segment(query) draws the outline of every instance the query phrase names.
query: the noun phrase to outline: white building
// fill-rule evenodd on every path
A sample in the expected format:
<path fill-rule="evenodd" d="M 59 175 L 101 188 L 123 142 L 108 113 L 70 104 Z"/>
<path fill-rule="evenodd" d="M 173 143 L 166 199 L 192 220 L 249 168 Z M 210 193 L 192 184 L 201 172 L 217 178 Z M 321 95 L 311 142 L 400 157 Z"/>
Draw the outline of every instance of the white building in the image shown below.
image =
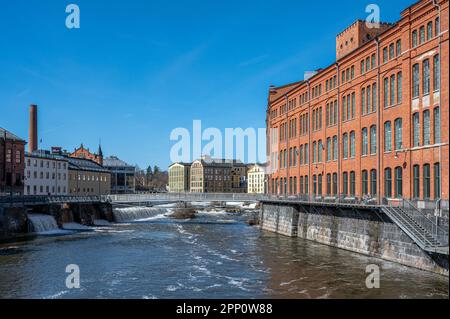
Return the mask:
<path fill-rule="evenodd" d="M 63 156 L 40 150 L 32 153 L 25 153 L 25 168 L 24 191 L 24 195 L 67 195 L 69 189 L 68 184 L 68 160 Z"/>
<path fill-rule="evenodd" d="M 248 171 L 247 192 L 250 194 L 264 194 L 265 192 L 265 172 L 263 167 L 259 165 L 255 164 Z"/>

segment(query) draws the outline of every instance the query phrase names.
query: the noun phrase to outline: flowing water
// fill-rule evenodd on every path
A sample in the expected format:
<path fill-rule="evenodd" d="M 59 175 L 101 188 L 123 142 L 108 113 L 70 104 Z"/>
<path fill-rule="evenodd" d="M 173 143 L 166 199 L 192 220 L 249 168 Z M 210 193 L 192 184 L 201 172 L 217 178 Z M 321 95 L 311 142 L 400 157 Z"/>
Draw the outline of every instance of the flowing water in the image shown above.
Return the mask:
<path fill-rule="evenodd" d="M 189 221 L 172 220 L 166 216 L 170 208 L 147 209 L 133 208 L 114 211 L 115 217 L 124 222 L 95 228 L 87 232 L 76 232 L 62 236 L 40 236 L 30 242 L 0 245 L 0 298 L 448 298 L 448 278 L 296 238 L 289 238 L 263 231 L 256 227 L 247 226 L 245 222 L 248 217 L 222 212 L 201 212 L 197 218 Z M 380 289 L 366 289 L 366 266 L 370 264 L 377 264 L 381 270 Z M 70 289 L 66 288 L 66 267 L 70 264 L 77 264 L 80 270 L 80 289 Z"/>
<path fill-rule="evenodd" d="M 31 231 L 35 233 L 42 234 L 53 232 L 59 230 L 57 223 L 54 217 L 49 215 L 34 214 L 30 214 L 29 213 L 28 218 L 31 224 Z"/>

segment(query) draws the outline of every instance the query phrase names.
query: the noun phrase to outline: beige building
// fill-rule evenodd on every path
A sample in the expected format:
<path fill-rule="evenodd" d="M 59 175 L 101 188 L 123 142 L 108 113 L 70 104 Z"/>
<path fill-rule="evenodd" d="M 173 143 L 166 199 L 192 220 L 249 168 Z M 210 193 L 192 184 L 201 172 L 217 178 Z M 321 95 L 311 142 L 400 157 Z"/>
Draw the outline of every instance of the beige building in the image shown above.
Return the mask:
<path fill-rule="evenodd" d="M 66 157 L 69 163 L 69 190 L 68 195 L 77 196 L 83 196 L 106 195 L 111 193 L 111 173 L 102 166 L 92 160 L 86 159 Z"/>
<path fill-rule="evenodd" d="M 181 193 L 190 191 L 190 170 L 191 164 L 183 163 L 175 163 L 170 166 L 168 170 L 169 186 L 169 192 L 174 193 Z"/>
<path fill-rule="evenodd" d="M 190 191 L 196 193 L 231 193 L 246 192 L 246 166 L 242 162 L 234 160 L 214 159 L 205 156 L 200 159 L 193 162 L 191 166 L 190 175 Z"/>
<path fill-rule="evenodd" d="M 264 194 L 265 192 L 265 172 L 263 167 L 259 165 L 255 164 L 255 165 L 251 166 L 249 170 L 248 171 L 247 190 L 249 194 Z"/>

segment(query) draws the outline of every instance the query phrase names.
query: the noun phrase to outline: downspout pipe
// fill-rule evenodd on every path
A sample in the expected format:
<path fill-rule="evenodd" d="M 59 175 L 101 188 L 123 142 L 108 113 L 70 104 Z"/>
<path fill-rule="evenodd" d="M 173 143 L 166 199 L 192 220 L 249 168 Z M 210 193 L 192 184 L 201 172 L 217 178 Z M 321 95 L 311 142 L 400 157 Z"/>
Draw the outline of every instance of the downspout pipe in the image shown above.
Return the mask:
<path fill-rule="evenodd" d="M 377 201 L 380 206 L 382 204 L 381 185 L 381 177 L 382 171 L 381 173 L 382 163 L 382 152 L 383 152 L 381 144 L 382 125 L 381 120 L 381 110 L 382 112 L 381 103 L 381 89 L 380 84 L 381 86 L 380 79 L 380 45 L 379 38 L 377 37 L 375 38 L 377 61 L 376 60 L 377 66 L 377 134 L 377 152 L 378 156 L 377 167 Z"/>
<path fill-rule="evenodd" d="M 439 49 L 438 47 L 439 55 L 439 71 L 440 69 L 439 76 L 439 91 L 442 87 L 442 62 L 441 64 L 442 58 L 442 47 L 441 42 L 442 44 L 441 20 L 441 7 L 437 0 L 432 0 L 432 4 L 435 6 L 438 11 L 439 25 L 439 33 L 438 37 L 439 45 L 438 43 Z M 439 176 L 440 178 L 439 183 L 440 193 L 437 200 L 436 205 L 436 217 L 441 215 L 441 211 L 440 207 L 442 199 L 442 177 L 443 179 L 442 172 L 442 141 L 439 141 Z M 439 125 L 439 131 L 442 139 L 442 94 L 439 94 L 439 114 L 440 118 Z"/>
<path fill-rule="evenodd" d="M 341 186 L 341 142 L 340 144 L 341 138 L 341 120 L 340 89 L 340 84 L 341 86 L 339 72 L 340 74 L 340 66 L 338 62 L 335 65 L 336 70 L 337 86 L 337 108 L 338 120 L 337 118 L 338 130 L 337 136 L 338 142 L 338 160 L 337 181 L 338 187 L 337 191 L 338 193 L 337 195 L 341 194 L 340 190 Z"/>

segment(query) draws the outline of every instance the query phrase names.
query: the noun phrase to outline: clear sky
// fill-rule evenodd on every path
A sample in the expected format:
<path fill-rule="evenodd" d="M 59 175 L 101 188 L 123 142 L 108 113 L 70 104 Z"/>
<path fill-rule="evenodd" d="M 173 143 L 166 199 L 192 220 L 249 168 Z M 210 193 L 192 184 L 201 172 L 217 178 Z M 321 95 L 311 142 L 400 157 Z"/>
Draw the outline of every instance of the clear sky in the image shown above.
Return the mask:
<path fill-rule="evenodd" d="M 42 141 L 41 149 L 59 145 L 71 151 L 81 143 L 95 151 L 101 138 L 104 155 L 116 155 L 127 162 L 141 166 L 158 165 L 165 169 L 170 164 L 169 152 L 174 143 L 169 140 L 170 132 L 177 127 L 192 128 L 192 120 L 201 119 L 203 127 L 232 128 L 265 127 L 265 114 L 267 91 L 270 84 L 280 85 L 303 79 L 303 72 L 327 66 L 335 60 L 335 36 L 358 18 L 365 19 L 365 6 L 373 2 L 381 7 L 381 21 L 392 22 L 398 20 L 403 9 L 412 4 L 413 0 L 381 0 L 375 1 L 343 0 L 339 1 L 193 0 L 189 1 L 117 0 L 18 0 L 10 1 L 0 0 L 0 126 L 28 140 L 28 104 L 39 104 L 39 137 Z M 68 30 L 65 25 L 65 7 L 72 2 L 80 6 L 81 13 L 81 29 Z"/>

